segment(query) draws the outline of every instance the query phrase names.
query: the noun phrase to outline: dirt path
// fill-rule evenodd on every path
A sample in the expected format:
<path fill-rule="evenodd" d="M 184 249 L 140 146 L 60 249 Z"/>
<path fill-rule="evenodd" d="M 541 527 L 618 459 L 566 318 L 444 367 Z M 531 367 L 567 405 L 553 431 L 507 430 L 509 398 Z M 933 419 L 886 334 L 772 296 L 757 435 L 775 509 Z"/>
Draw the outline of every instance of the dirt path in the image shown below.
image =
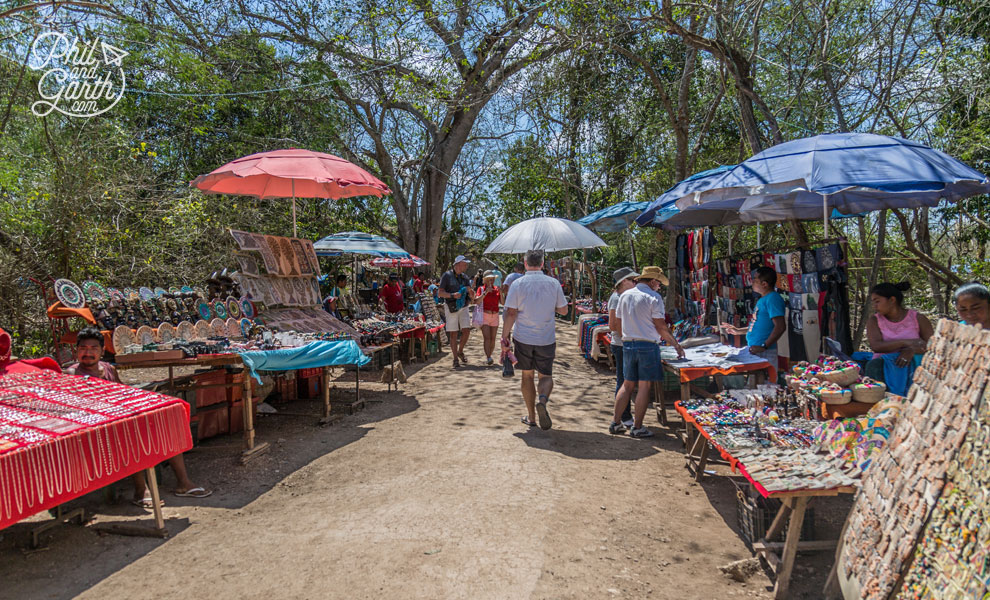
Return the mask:
<path fill-rule="evenodd" d="M 243 468 L 234 464 L 236 438 L 227 437 L 189 453 L 191 476 L 218 490 L 209 500 L 188 501 L 167 495 L 166 515 L 172 535 L 167 541 L 97 535 L 88 529 L 60 527 L 46 552 L 24 556 L 16 548 L 29 524 L 15 525 L 0 544 L 0 597 L 9 598 L 349 598 L 684 598 L 768 597 L 768 580 L 761 572 L 744 585 L 719 574 L 717 566 L 751 555 L 735 532 L 733 487 L 721 477 L 697 486 L 686 474 L 679 444 L 649 417 L 647 423 L 659 433 L 650 441 L 608 436 L 611 376 L 597 371 L 578 355 L 573 328 L 558 325 L 557 385 L 552 400 L 553 430 L 526 429 L 518 420 L 524 412 L 516 378 L 503 380 L 500 369 L 482 367 L 480 335 L 468 347 L 469 366 L 453 372 L 448 355 L 417 369 L 398 393 L 371 392 L 377 403 L 327 429 L 314 428 L 306 417 L 268 417 L 259 424 L 260 440 L 273 442 L 273 451 Z M 99 520 L 132 519 L 141 511 L 128 505 L 101 507 Z"/>

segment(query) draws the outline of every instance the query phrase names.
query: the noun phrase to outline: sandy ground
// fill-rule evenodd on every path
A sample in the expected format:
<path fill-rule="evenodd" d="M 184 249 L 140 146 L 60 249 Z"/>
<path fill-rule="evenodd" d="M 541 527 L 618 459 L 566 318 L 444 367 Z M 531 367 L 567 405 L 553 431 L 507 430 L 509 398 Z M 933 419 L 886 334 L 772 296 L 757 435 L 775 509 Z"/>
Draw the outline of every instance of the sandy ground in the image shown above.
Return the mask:
<path fill-rule="evenodd" d="M 0 545 L 0 598 L 404 598 L 594 598 L 721 599 L 735 597 L 770 598 L 771 580 L 761 571 L 744 584 L 722 576 L 717 567 L 752 555 L 737 534 L 734 487 L 726 476 L 709 477 L 699 486 L 687 475 L 680 443 L 648 413 L 647 422 L 659 435 L 646 441 L 608 435 L 612 376 L 579 356 L 573 327 L 558 324 L 557 385 L 550 404 L 555 427 L 547 433 L 519 423 L 524 411 L 516 378 L 503 380 L 500 368 L 482 366 L 481 338 L 476 332 L 467 352 L 470 366 L 453 371 L 447 354 L 425 365 L 407 366 L 408 383 L 388 394 L 382 385 L 362 385 L 369 407 L 328 428 L 315 427 L 312 417 L 278 415 L 258 419 L 259 440 L 271 442 L 273 450 L 243 467 L 237 463 L 239 437 L 228 436 L 206 442 L 186 455 L 192 479 L 215 490 L 207 500 L 180 499 L 169 494 L 175 479 L 165 472 L 167 540 L 98 535 L 93 529 L 63 525 L 49 536 L 47 550 L 31 553 L 24 550 L 28 529 L 43 519 L 41 515 L 5 530 Z M 799 555 L 793 598 L 818 598 L 832 560 L 831 553 Z M 130 489 L 125 481 L 117 486 L 122 502 L 108 505 L 99 492 L 75 502 L 97 510 L 96 523 L 150 519 L 148 514 L 126 502 Z M 850 503 L 842 499 L 817 504 L 819 539 L 838 530 Z M 288 406 L 292 413 L 318 412 L 316 404 L 300 400 Z"/>

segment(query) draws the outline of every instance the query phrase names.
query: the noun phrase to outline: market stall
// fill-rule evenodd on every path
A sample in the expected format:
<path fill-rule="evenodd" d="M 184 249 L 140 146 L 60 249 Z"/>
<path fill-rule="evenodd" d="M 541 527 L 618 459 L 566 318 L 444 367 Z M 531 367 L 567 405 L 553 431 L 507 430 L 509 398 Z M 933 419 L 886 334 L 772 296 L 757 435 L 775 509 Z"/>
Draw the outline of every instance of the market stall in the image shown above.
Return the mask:
<path fill-rule="evenodd" d="M 179 399 L 97 379 L 65 375 L 45 370 L 0 376 L 0 530 L 43 510 L 52 508 L 145 469 L 155 509 L 156 533 L 165 533 L 154 469 L 156 465 L 192 447 L 188 406 Z"/>

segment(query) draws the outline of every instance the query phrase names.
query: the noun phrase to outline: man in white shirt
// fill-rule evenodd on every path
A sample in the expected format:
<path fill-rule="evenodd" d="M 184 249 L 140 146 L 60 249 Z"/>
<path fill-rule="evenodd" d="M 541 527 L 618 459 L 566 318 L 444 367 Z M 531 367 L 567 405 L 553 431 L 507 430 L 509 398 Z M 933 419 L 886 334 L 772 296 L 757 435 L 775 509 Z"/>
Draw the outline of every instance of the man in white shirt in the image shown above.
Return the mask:
<path fill-rule="evenodd" d="M 526 271 L 524 263 L 521 261 L 515 264 L 513 268 L 513 272 L 507 275 L 503 281 L 500 290 L 502 301 L 504 303 L 508 296 L 508 292 L 512 283 L 522 276 Z"/>
<path fill-rule="evenodd" d="M 542 273 L 544 259 L 542 250 L 531 250 L 526 253 L 525 266 L 526 272 L 512 283 L 505 301 L 503 340 L 507 345 L 509 338 L 513 339 L 517 366 L 522 372 L 521 387 L 528 414 L 522 421 L 526 425 L 535 426 L 538 414 L 540 429 L 547 430 L 553 426 L 546 405 L 553 387 L 552 368 L 555 355 L 555 314 L 566 315 L 568 305 L 559 281 Z M 539 376 L 538 387 L 534 381 L 534 370 Z"/>
<path fill-rule="evenodd" d="M 611 341 L 610 348 L 616 367 L 616 385 L 614 393 L 618 393 L 624 381 L 622 334 L 621 326 L 619 325 L 616 312 L 621 294 L 636 286 L 635 279 L 641 275 L 629 267 L 623 267 L 613 272 L 614 286 L 614 291 L 608 299 L 607 308 L 609 320 L 608 325 L 611 332 Z M 629 429 L 633 428 L 634 421 L 629 403 L 628 402 L 621 417 L 621 422 Z"/>
<path fill-rule="evenodd" d="M 634 388 L 638 384 L 635 406 L 633 427 L 629 430 L 630 436 L 640 438 L 652 437 L 654 433 L 642 424 L 649 402 L 652 382 L 662 380 L 663 373 L 660 361 L 659 343 L 663 339 L 676 349 L 679 357 L 684 357 L 684 351 L 670 332 L 664 320 L 664 307 L 662 298 L 657 291 L 662 283 L 666 283 L 666 278 L 659 267 L 651 266 L 645 268 L 637 280 L 637 285 L 621 295 L 616 312 L 617 325 L 622 333 L 624 381 L 616 395 L 613 418 L 609 430 L 611 434 L 625 433 L 625 428 L 621 422 L 622 411 L 627 407 Z"/>

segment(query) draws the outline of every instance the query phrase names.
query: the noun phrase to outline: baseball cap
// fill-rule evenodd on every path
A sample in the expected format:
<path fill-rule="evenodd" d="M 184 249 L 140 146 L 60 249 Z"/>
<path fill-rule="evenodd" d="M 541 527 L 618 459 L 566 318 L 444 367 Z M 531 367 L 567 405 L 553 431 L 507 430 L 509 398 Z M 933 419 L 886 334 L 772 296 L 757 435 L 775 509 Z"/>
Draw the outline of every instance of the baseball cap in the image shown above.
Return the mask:
<path fill-rule="evenodd" d="M 464 255 L 459 255 L 454 259 L 454 264 L 456 264 L 462 262 L 470 264 L 471 261 L 467 259 Z"/>

